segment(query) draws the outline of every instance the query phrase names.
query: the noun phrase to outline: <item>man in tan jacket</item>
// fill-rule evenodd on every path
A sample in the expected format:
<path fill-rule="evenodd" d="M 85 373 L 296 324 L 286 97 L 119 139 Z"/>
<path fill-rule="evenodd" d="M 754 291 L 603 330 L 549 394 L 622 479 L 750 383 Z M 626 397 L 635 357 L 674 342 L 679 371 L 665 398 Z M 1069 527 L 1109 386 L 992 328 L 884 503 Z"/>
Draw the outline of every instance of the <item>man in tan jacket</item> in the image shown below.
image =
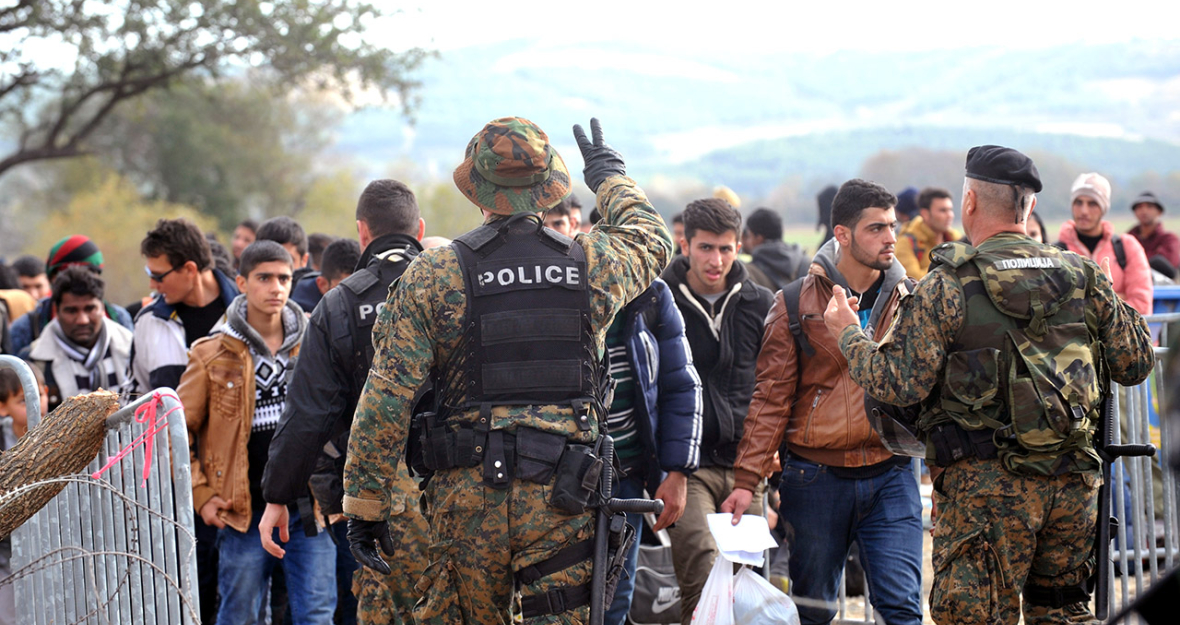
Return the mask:
<path fill-rule="evenodd" d="M 928 187 L 919 192 L 918 201 L 919 215 L 904 225 L 898 236 L 896 256 L 910 278 L 920 280 L 928 270 L 931 262 L 929 252 L 942 243 L 956 241 L 961 238 L 961 234 L 951 226 L 955 216 L 953 199 L 949 191 L 940 188 Z"/>
<path fill-rule="evenodd" d="M 787 452 L 783 460 L 780 511 L 790 548 L 790 576 L 802 623 L 829 623 L 834 616 L 841 575 L 852 541 L 858 542 L 873 605 L 890 625 L 922 623 L 921 592 L 922 521 L 919 491 L 907 458 L 894 457 L 882 444 L 865 416 L 863 390 L 853 383 L 836 340 L 824 326 L 823 313 L 836 284 L 858 296 L 861 326 L 879 340 L 887 333 L 899 303 L 911 284 L 894 255 L 895 197 L 884 187 L 854 178 L 843 185 L 833 201 L 832 222 L 835 237 L 819 249 L 808 275 L 777 294 L 768 317 L 756 369 L 757 380 L 734 465 L 734 489 L 720 510 L 734 514 L 735 524 L 749 507 L 757 484 L 772 471 L 773 457 L 785 435 Z"/>
<path fill-rule="evenodd" d="M 204 338 L 195 342 L 177 392 L 184 406 L 192 449 L 193 502 L 205 524 L 218 528 L 219 563 L 218 590 L 221 598 L 217 623 L 254 623 L 267 592 L 271 572 L 280 561 L 286 575 L 291 612 L 295 624 L 331 624 L 336 602 L 335 572 L 336 550 L 330 536 L 322 532 L 312 537 L 305 535 L 298 510 L 292 512 L 290 527 L 281 529 L 289 538 L 286 557 L 280 560 L 262 549 L 258 525 L 266 505 L 260 488 L 271 439 L 285 404 L 287 387 L 307 322 L 302 309 L 288 300 L 292 281 L 292 257 L 278 242 L 259 240 L 247 247 L 242 254 L 237 285 L 242 292 L 227 308 L 225 318 Z"/>

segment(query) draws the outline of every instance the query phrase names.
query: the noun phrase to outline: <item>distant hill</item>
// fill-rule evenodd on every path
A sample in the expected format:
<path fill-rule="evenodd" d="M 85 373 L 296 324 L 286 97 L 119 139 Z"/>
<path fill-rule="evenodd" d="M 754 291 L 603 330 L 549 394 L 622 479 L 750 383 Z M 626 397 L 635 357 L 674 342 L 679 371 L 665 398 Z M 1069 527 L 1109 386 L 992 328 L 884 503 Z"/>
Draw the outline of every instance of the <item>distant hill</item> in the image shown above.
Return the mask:
<path fill-rule="evenodd" d="M 727 55 L 674 56 L 639 42 L 624 47 L 595 44 L 560 45 L 513 42 L 448 51 L 427 65 L 414 127 L 389 110 L 365 110 L 349 116 L 341 131 L 337 148 L 377 172 L 390 161 L 410 161 L 429 174 L 448 176 L 474 132 L 494 116 L 523 115 L 543 126 L 574 169 L 581 167 L 568 127 L 596 115 L 603 120 L 608 139 L 626 155 L 629 171 L 643 182 L 656 176 L 697 178 L 707 185 L 725 183 L 744 195 L 763 197 L 789 176 L 800 180 L 807 189 L 857 174 L 864 160 L 880 150 L 915 146 L 962 153 L 973 144 L 995 143 L 1055 154 L 1078 166 L 1100 170 L 1123 182 L 1145 171 L 1180 171 L 1180 42 L 1145 42 L 1023 51 L 969 49 L 929 53 L 748 54 L 738 49 Z"/>
<path fill-rule="evenodd" d="M 1059 155 L 1084 170 L 1096 170 L 1113 179 L 1128 180 L 1144 172 L 1180 170 L 1180 144 L 1156 140 L 1137 140 L 1089 137 L 1074 135 L 1037 133 L 998 128 L 899 127 L 840 132 L 818 133 L 786 138 L 756 141 L 711 153 L 676 168 L 678 174 L 728 185 L 755 196 L 765 195 L 788 176 L 836 181 L 856 175 L 865 159 L 882 150 L 896 150 L 912 147 L 949 151 L 965 156 L 970 147 L 983 144 L 1006 145 L 1027 152 L 1044 152 Z"/>

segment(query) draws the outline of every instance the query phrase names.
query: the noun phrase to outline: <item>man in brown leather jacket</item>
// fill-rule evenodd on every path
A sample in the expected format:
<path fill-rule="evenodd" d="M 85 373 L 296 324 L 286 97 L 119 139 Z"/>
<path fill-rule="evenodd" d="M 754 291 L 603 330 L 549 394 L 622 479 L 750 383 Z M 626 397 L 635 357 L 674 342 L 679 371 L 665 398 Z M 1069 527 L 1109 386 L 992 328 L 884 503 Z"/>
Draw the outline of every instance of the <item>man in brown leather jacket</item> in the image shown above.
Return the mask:
<path fill-rule="evenodd" d="M 849 378 L 848 365 L 824 323 L 823 313 L 837 284 L 859 296 L 860 325 L 879 340 L 887 333 L 901 298 L 909 292 L 904 269 L 894 256 L 896 196 L 877 184 L 853 178 L 842 186 L 833 201 L 832 222 L 835 237 L 821 247 L 799 287 L 798 310 L 789 311 L 783 290 L 777 294 L 769 314 L 757 365 L 757 382 L 734 465 L 734 491 L 720 508 L 734 514 L 735 524 L 750 505 L 757 484 L 772 471 L 773 457 L 785 435 L 787 453 L 783 461 L 780 513 L 790 545 L 790 575 L 802 623 L 828 623 L 832 620 L 842 571 L 852 540 L 859 544 L 873 606 L 891 624 L 922 623 L 921 590 L 922 523 L 919 491 L 907 458 L 896 457 L 887 451 L 865 417 L 864 392 Z M 798 321 L 798 336 L 791 333 L 792 318 Z"/>

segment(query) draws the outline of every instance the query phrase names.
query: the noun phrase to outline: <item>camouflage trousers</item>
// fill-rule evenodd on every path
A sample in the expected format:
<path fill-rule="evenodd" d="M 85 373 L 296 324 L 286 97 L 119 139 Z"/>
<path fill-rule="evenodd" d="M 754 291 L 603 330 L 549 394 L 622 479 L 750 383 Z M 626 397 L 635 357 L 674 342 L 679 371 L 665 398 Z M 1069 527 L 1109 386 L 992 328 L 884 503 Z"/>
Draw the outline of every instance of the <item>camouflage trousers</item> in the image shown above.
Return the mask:
<path fill-rule="evenodd" d="M 1091 575 L 1099 474 L 1069 474 L 1055 477 L 1027 476 L 1007 472 L 999 460 L 970 458 L 954 463 L 941 475 L 936 496 L 939 514 L 934 531 L 933 567 L 934 577 L 930 600 L 931 615 L 936 624 L 1017 624 L 1021 616 L 1021 593 L 1026 584 L 1041 587 L 1079 586 Z M 1080 602 L 1057 609 L 1023 603 L 1024 624 L 1031 625 L 1067 623 L 1098 623 L 1086 604 Z"/>
<path fill-rule="evenodd" d="M 416 590 L 423 598 L 413 610 L 417 625 L 511 625 L 514 611 L 514 572 L 550 558 L 559 550 L 592 537 L 594 529 L 592 511 L 570 516 L 548 504 L 552 484 L 541 485 L 516 478 L 507 490 L 497 490 L 482 485 L 481 467 L 442 470 L 431 478 L 424 497 L 431 534 L 429 566 Z M 586 560 L 571 567 L 537 579 L 534 583 L 519 589 L 523 598 L 543 594 L 552 589 L 588 584 L 591 577 L 591 562 Z M 564 612 L 525 620 L 530 624 L 583 624 L 589 621 L 588 605 Z"/>
<path fill-rule="evenodd" d="M 429 526 L 417 506 L 407 505 L 404 510 L 388 519 L 390 532 L 395 544 L 395 556 L 381 554 L 392 570 L 391 575 L 383 575 L 365 566 L 359 566 L 353 576 L 352 591 L 358 602 L 357 621 L 359 625 L 413 625 L 412 610 L 420 596 L 415 587 L 426 568 L 429 543 Z"/>

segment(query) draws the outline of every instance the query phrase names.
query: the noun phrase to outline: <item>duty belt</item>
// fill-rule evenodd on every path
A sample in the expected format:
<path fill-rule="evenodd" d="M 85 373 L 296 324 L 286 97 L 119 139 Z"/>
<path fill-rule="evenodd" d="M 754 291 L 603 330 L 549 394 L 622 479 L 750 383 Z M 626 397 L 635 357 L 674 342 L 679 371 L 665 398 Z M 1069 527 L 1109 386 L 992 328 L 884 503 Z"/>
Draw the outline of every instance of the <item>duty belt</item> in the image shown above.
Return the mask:
<path fill-rule="evenodd" d="M 485 433 L 476 428 L 463 427 L 455 431 L 446 431 L 443 427 L 423 428 L 421 444 L 423 460 L 426 469 L 431 472 L 456 468 L 471 468 L 483 465 L 484 482 L 493 488 L 506 489 L 514 477 L 542 484 L 550 481 L 568 447 L 588 450 L 589 446 L 567 443 L 566 435 L 544 432 L 530 427 L 519 427 L 513 432 L 494 430 Z"/>

